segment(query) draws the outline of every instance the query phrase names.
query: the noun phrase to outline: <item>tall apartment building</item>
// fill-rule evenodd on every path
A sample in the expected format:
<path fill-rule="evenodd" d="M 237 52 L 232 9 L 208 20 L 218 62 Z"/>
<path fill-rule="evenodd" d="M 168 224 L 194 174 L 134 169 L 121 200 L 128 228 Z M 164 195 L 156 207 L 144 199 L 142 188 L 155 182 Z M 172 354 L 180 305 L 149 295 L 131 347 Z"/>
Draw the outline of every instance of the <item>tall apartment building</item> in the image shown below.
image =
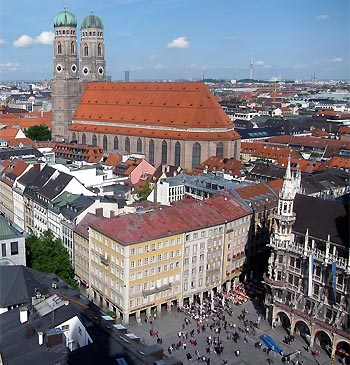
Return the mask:
<path fill-rule="evenodd" d="M 140 211 L 137 213 L 89 222 L 89 279 L 81 278 L 84 282 L 88 281 L 91 295 L 96 303 L 101 304 L 116 312 L 118 317 L 121 316 L 124 323 L 128 323 L 130 314 L 139 319 L 142 311 L 148 315 L 161 312 L 161 305 L 170 309 L 172 305 L 182 305 L 186 302 L 200 301 L 214 292 L 230 288 L 231 282 L 237 281 L 245 261 L 245 247 L 247 243 L 251 214 L 251 209 L 228 194 L 224 194 L 204 201 L 185 200 L 168 207 L 164 207 L 145 212 Z M 86 233 L 78 226 L 75 231 L 83 246 Z"/>
<path fill-rule="evenodd" d="M 350 341 L 350 257 L 349 234 L 349 205 L 305 196 L 297 195 L 300 184 L 300 175 L 292 176 L 289 162 L 279 197 L 278 206 L 274 216 L 276 224 L 270 241 L 271 255 L 269 260 L 268 273 L 264 278 L 267 290 L 266 300 L 267 316 L 272 326 L 282 325 L 292 334 L 296 333 L 301 335 L 311 347 L 318 342 L 332 357 L 337 350 L 346 348 L 349 353 Z"/>

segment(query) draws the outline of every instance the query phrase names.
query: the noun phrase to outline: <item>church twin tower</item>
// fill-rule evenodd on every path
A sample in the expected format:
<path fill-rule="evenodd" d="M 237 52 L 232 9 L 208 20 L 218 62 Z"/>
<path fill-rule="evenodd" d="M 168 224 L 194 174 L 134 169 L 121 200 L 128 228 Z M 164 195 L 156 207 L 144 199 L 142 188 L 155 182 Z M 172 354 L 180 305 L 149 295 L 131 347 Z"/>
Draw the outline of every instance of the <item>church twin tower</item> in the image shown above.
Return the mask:
<path fill-rule="evenodd" d="M 86 83 L 93 81 L 106 81 L 105 66 L 105 56 L 103 28 L 103 23 L 100 18 L 92 14 L 84 18 L 81 24 L 80 58 L 79 60 L 77 34 L 77 21 L 76 17 L 65 9 L 56 16 L 54 20 L 54 75 L 52 83 L 52 139 L 58 141 L 67 141 L 69 126 L 72 120 Z"/>

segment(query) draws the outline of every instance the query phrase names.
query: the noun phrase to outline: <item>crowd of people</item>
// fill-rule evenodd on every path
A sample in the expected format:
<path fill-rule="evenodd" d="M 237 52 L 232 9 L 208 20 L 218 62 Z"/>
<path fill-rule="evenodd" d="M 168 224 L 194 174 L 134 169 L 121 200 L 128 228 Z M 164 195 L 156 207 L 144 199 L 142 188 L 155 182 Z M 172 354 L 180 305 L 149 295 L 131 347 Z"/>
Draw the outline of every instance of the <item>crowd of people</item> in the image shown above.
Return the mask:
<path fill-rule="evenodd" d="M 189 361 L 193 361 L 195 357 L 199 363 L 210 364 L 212 356 L 216 356 L 221 357 L 224 350 L 224 345 L 223 334 L 227 340 L 232 340 L 236 345 L 241 340 L 248 342 L 250 337 L 256 334 L 256 329 L 260 323 L 261 315 L 257 315 L 257 321 L 251 321 L 247 319 L 248 311 L 243 309 L 238 317 L 234 317 L 231 306 L 232 300 L 232 294 L 223 293 L 219 293 L 210 298 L 206 298 L 200 303 L 191 303 L 187 304 L 182 307 L 177 307 L 177 311 L 184 314 L 184 318 L 179 325 L 179 329 L 177 333 L 177 340 L 170 344 L 167 349 L 169 356 L 175 351 L 186 350 L 186 357 Z M 206 341 L 205 354 L 201 353 L 197 346 L 199 341 L 203 341 L 204 337 Z M 158 332 L 153 330 L 153 324 L 149 334 L 158 337 Z M 241 350 L 237 349 L 234 353 L 237 358 L 241 355 Z M 222 359 L 224 365 L 227 359 Z M 148 320 L 152 325 L 152 320 Z"/>

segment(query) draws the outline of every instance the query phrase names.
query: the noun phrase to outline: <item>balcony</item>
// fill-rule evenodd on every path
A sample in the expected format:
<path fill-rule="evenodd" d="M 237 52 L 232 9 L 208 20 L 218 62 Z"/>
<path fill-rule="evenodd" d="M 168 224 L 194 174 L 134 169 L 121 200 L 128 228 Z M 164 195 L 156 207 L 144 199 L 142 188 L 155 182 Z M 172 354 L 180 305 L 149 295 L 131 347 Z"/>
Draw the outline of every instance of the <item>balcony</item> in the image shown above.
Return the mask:
<path fill-rule="evenodd" d="M 144 290 L 142 293 L 144 297 L 145 297 L 149 295 L 157 293 L 170 289 L 172 285 L 171 283 L 167 283 L 169 284 L 165 284 L 159 287 L 156 287 L 152 289 L 148 290 Z"/>
<path fill-rule="evenodd" d="M 263 282 L 264 282 L 273 288 L 283 289 L 287 288 L 287 283 L 279 280 L 275 280 L 271 279 L 264 273 L 263 278 Z"/>

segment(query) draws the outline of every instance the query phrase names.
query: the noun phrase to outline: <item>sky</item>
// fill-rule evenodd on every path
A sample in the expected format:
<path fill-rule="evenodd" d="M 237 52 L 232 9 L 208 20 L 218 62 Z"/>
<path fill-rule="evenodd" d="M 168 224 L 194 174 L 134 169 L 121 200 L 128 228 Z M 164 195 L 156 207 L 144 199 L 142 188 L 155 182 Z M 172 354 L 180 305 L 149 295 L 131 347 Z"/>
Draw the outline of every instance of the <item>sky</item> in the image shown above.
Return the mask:
<path fill-rule="evenodd" d="M 250 63 L 253 58 L 253 78 L 263 80 L 278 78 L 285 80 L 310 80 L 315 72 L 316 80 L 350 80 L 350 0 L 99 0 L 33 0 L 0 0 L 0 81 L 21 80 L 51 80 L 53 75 L 53 19 L 65 7 L 77 17 L 79 38 L 81 21 L 92 12 L 103 20 L 106 58 L 106 72 L 113 81 L 124 80 L 124 70 L 130 71 L 130 81 L 149 80 L 166 80 L 211 78 L 222 79 L 241 79 L 250 77 Z"/>

